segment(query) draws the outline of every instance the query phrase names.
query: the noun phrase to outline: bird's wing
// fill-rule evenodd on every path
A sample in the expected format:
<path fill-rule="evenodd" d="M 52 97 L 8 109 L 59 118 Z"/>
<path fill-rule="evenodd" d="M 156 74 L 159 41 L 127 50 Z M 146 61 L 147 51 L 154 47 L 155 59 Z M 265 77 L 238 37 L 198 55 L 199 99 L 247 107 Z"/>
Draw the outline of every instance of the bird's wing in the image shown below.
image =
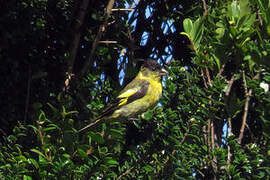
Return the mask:
<path fill-rule="evenodd" d="M 112 114 L 115 110 L 124 105 L 132 102 L 138 99 L 144 97 L 147 92 L 150 83 L 148 81 L 139 79 L 135 79 L 127 85 L 121 92 L 119 96 L 112 102 L 107 105 L 98 118 L 99 119 Z"/>

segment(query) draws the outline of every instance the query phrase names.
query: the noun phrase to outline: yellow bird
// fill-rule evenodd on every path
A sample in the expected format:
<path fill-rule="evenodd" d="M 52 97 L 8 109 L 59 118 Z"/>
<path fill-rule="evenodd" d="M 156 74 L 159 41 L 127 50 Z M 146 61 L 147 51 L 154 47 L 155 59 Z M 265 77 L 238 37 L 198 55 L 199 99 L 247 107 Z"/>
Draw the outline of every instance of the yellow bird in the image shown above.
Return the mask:
<path fill-rule="evenodd" d="M 166 75 L 169 73 L 156 61 L 151 59 L 147 59 L 142 66 L 137 76 L 124 88 L 113 102 L 108 104 L 101 114 L 94 122 L 79 130 L 78 132 L 84 131 L 97 124 L 98 123 L 112 120 L 117 119 L 126 119 L 133 118 L 142 113 L 156 106 L 162 93 L 161 77 Z"/>

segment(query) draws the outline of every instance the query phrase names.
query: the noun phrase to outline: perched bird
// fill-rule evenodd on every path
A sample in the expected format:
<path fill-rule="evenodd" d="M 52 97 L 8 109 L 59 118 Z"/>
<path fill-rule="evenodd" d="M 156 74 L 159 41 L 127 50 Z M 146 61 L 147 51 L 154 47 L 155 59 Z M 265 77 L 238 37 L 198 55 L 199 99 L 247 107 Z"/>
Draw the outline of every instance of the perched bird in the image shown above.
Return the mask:
<path fill-rule="evenodd" d="M 107 105 L 107 106 L 103 111 L 100 116 L 96 118 L 94 122 L 79 130 L 78 133 L 86 130 L 100 122 L 110 121 L 116 119 L 126 119 L 133 118 L 149 109 L 150 109 L 156 106 L 162 93 L 161 77 L 166 75 L 169 73 L 156 61 L 151 59 L 147 59 L 142 66 L 137 76 L 123 89 L 115 100 Z"/>

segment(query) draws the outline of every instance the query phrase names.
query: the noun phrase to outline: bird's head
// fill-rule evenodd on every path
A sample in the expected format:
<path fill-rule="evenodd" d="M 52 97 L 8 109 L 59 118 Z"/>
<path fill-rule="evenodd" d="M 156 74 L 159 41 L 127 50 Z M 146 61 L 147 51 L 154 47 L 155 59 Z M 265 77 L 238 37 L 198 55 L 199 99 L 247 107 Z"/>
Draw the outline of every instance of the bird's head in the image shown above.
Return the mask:
<path fill-rule="evenodd" d="M 163 68 L 162 67 L 157 61 L 150 59 L 148 59 L 144 61 L 144 63 L 141 68 L 141 72 L 144 74 L 142 75 L 149 76 L 149 75 L 153 78 L 162 78 L 160 77 L 168 75 L 168 72 Z"/>

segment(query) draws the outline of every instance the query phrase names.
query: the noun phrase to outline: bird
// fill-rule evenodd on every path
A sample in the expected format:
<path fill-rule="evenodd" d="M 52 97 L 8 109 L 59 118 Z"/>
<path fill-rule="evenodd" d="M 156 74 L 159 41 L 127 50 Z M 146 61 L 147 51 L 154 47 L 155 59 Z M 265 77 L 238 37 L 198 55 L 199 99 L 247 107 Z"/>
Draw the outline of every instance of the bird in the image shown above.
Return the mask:
<path fill-rule="evenodd" d="M 99 123 L 117 119 L 121 120 L 122 119 L 131 119 L 148 110 L 154 108 L 157 104 L 162 94 L 162 76 L 167 76 L 168 72 L 156 61 L 152 59 L 145 59 L 136 77 L 128 84 L 125 87 L 113 101 L 107 105 L 101 113 L 93 122 L 81 129 L 77 131 L 78 133 L 85 131 Z"/>

